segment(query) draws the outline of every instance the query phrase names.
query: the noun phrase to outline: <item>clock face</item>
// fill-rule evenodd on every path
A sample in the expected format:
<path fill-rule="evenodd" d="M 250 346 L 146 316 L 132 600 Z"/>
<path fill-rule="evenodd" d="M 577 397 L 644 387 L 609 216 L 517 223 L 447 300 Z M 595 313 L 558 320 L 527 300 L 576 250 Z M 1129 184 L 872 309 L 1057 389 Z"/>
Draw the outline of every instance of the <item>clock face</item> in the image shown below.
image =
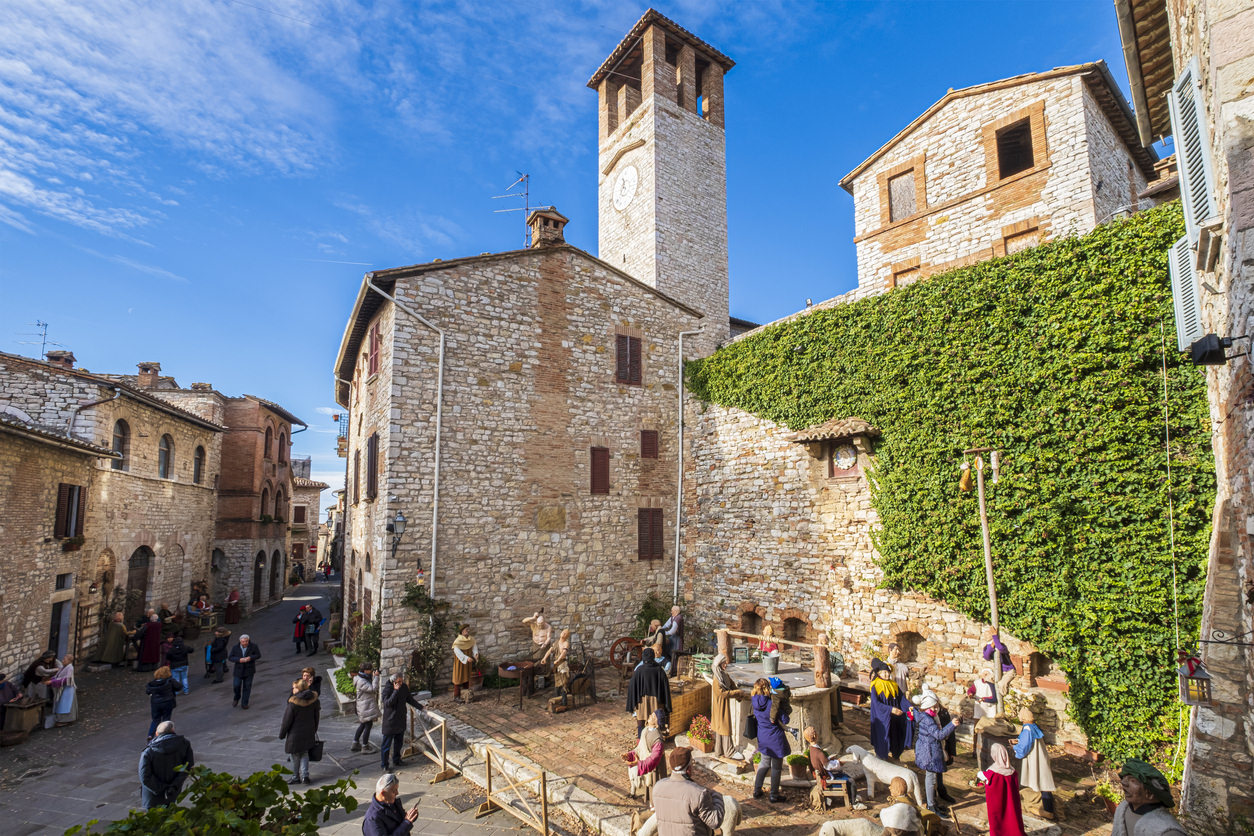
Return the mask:
<path fill-rule="evenodd" d="M 616 210 L 621 211 L 630 203 L 636 193 L 639 177 L 637 169 L 632 165 L 627 165 L 618 175 L 615 181 L 613 193 L 613 205 Z"/>
<path fill-rule="evenodd" d="M 837 446 L 833 452 L 833 460 L 835 468 L 839 470 L 847 470 L 853 467 L 857 462 L 857 452 L 855 447 L 851 444 L 845 443 Z"/>

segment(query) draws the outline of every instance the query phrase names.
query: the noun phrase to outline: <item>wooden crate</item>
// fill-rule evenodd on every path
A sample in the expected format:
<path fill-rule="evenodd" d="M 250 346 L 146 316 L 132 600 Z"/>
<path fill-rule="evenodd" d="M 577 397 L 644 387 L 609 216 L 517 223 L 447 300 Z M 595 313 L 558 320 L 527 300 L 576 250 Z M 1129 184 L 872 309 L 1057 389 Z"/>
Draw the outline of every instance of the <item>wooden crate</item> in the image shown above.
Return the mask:
<path fill-rule="evenodd" d="M 688 678 L 670 679 L 672 709 L 669 721 L 669 729 L 672 734 L 678 734 L 686 731 L 693 717 L 700 713 L 709 716 L 711 705 L 711 685 L 703 680 L 696 680 Z"/>

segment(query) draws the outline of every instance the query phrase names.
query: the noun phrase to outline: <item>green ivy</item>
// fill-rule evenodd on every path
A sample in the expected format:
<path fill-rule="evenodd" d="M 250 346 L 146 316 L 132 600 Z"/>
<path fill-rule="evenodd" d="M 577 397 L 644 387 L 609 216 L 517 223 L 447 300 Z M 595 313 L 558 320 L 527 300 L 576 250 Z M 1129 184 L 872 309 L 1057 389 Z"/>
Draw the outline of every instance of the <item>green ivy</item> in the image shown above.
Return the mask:
<path fill-rule="evenodd" d="M 693 394 L 705 401 L 742 409 L 797 430 L 837 417 L 861 417 L 883 430 L 871 479 L 872 498 L 883 526 L 873 535 L 886 587 L 921 591 L 977 620 L 989 619 L 976 495 L 957 491 L 963 448 L 995 447 L 1002 451 L 1001 481 L 987 491 L 1001 624 L 1051 657 L 1068 675 L 1073 715 L 1097 749 L 1113 757 L 1151 756 L 1175 730 L 1173 564 L 1178 591 L 1181 635 L 1197 634 L 1215 485 L 1204 374 L 1176 352 L 1167 249 L 1184 231 L 1179 205 L 1171 204 L 1011 256 L 957 269 L 883 295 L 825 309 L 765 329 L 687 366 Z M 1175 536 L 1175 561 L 1170 544 L 1163 402 L 1163 328 L 1165 332 Z"/>

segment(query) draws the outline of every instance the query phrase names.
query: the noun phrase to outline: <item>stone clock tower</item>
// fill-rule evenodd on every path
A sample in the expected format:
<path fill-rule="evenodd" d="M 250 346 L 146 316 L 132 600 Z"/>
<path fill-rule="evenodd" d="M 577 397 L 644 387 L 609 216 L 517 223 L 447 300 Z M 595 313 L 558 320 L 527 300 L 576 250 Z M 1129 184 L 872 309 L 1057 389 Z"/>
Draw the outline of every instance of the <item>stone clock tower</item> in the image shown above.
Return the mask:
<path fill-rule="evenodd" d="M 728 336 L 729 320 L 723 77 L 735 64 L 726 56 L 651 8 L 612 52 L 588 84 L 599 93 L 599 258 L 705 315 L 702 335 L 691 342 L 695 353 L 708 354 Z"/>

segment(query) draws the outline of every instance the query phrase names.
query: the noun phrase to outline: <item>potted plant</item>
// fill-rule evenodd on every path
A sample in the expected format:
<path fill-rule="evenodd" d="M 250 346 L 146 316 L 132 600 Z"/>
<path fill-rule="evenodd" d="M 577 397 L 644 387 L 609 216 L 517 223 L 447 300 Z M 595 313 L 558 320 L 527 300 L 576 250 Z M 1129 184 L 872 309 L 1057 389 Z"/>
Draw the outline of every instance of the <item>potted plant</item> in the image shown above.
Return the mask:
<path fill-rule="evenodd" d="M 86 540 L 81 534 L 64 539 L 62 542 L 62 550 L 65 552 L 71 552 L 80 550 Z"/>
<path fill-rule="evenodd" d="M 711 729 L 709 720 L 705 715 L 697 714 L 692 718 L 687 734 L 690 744 L 693 748 L 705 753 L 710 753 L 713 749 L 713 733 Z"/>
<path fill-rule="evenodd" d="M 1113 815 L 1117 806 L 1121 800 L 1121 794 L 1113 785 L 1110 781 L 1103 779 L 1096 784 L 1093 791 L 1093 796 L 1098 802 L 1104 805 L 1107 812 Z"/>
<path fill-rule="evenodd" d="M 803 780 L 808 778 L 808 772 L 809 760 L 806 754 L 798 753 L 794 753 L 787 756 L 785 760 L 788 765 L 790 773 L 790 777 L 794 779 Z"/>

